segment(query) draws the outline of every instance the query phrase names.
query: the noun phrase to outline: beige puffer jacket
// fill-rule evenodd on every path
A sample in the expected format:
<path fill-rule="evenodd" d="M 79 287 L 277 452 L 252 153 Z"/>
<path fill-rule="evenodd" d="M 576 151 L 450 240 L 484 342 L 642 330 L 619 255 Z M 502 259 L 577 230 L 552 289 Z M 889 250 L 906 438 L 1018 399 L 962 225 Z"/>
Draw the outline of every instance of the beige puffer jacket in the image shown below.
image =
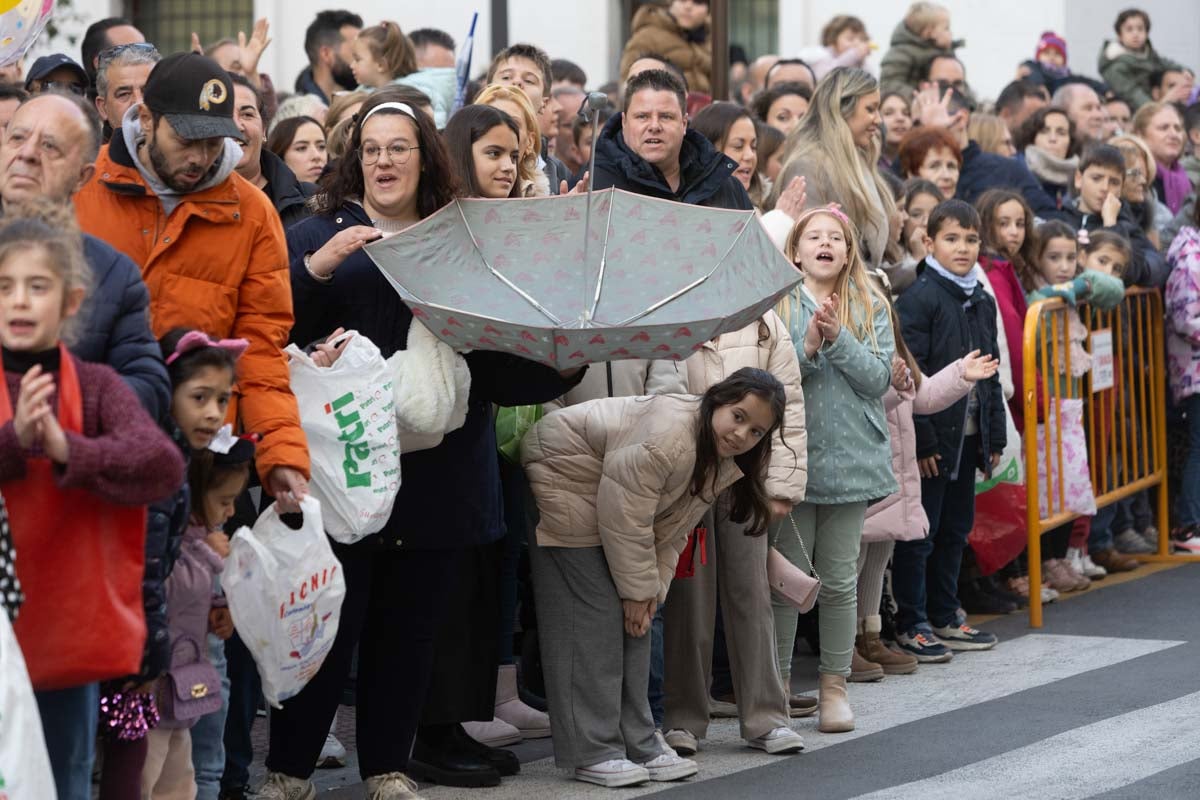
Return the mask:
<path fill-rule="evenodd" d="M 807 431 L 801 377 L 796 350 L 786 326 L 774 311 L 770 310 L 761 319 L 738 331 L 720 336 L 708 342 L 684 362 L 687 366 L 688 390 L 691 394 L 702 395 L 713 385 L 727 378 L 741 368 L 751 367 L 768 371 L 784 385 L 787 402 L 783 426 L 772 443 L 771 459 L 765 484 L 768 497 L 786 500 L 794 505 L 804 501 L 807 479 Z"/>
<path fill-rule="evenodd" d="M 666 59 L 684 73 L 690 92 L 711 93 L 712 50 L 710 36 L 704 41 L 692 41 L 666 9 L 659 6 L 645 5 L 635 13 L 631 26 L 631 35 L 625 46 L 619 68 L 620 80 L 624 83 L 634 62 L 646 54 L 655 54 Z"/>
<path fill-rule="evenodd" d="M 551 547 L 603 547 L 613 581 L 622 600 L 664 600 L 687 537 L 719 494 L 743 475 L 732 459 L 721 460 L 712 492 L 693 497 L 690 484 L 695 461 L 700 399 L 686 394 L 594 400 L 549 413 L 529 431 L 522 443 L 522 461 L 540 513 L 536 543 Z"/>

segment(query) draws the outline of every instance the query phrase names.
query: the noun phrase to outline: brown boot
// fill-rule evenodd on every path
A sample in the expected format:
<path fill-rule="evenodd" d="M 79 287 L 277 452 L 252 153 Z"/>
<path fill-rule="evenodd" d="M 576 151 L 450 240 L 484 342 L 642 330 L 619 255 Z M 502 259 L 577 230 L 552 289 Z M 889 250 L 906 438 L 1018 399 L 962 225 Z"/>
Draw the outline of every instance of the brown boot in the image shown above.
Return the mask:
<path fill-rule="evenodd" d="M 860 653 L 859 643 L 862 639 L 861 633 L 856 639 L 856 645 L 852 653 L 851 674 L 847 680 L 851 682 L 872 682 L 882 680 L 884 676 L 884 671 L 881 665 L 866 658 Z"/>
<path fill-rule="evenodd" d="M 854 716 L 849 704 L 845 680 L 844 676 L 820 673 L 819 678 L 819 720 L 818 731 L 825 733 L 848 732 L 854 730 Z"/>
<path fill-rule="evenodd" d="M 856 648 L 865 659 L 879 664 L 886 675 L 899 675 L 910 674 L 916 671 L 918 664 L 917 659 L 913 656 L 896 652 L 885 645 L 880 638 L 881 619 L 879 615 L 865 617 L 863 621 L 864 627 L 863 632 L 856 644 Z"/>
<path fill-rule="evenodd" d="M 1110 573 L 1119 572 L 1126 572 L 1136 570 L 1140 563 L 1134 558 L 1125 555 L 1112 548 L 1091 553 L 1092 559 L 1097 565 L 1102 567 Z"/>

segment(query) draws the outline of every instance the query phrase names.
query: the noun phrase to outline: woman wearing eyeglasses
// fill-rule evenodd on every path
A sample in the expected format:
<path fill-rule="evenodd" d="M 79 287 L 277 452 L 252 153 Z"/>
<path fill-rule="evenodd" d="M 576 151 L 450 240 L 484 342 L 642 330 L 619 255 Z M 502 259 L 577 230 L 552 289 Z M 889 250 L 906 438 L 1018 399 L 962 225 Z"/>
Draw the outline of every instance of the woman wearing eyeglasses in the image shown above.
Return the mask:
<path fill-rule="evenodd" d="M 337 638 L 320 671 L 301 693 L 272 713 L 267 781 L 259 798 L 310 798 L 316 795 L 308 781 L 326 737 L 357 645 L 357 749 L 368 798 L 416 797 L 410 777 L 410 754 L 430 681 L 435 633 L 441 626 L 462 624 L 446 614 L 479 589 L 459 584 L 463 562 L 502 537 L 500 486 L 491 404 L 514 405 L 540 403 L 562 395 L 578 382 L 546 367 L 500 353 L 476 351 L 465 355 L 472 382 L 465 423 L 434 448 L 402 454 L 402 482 L 391 518 L 381 532 L 352 545 L 333 544 L 344 571 L 347 588 Z M 371 95 L 359 111 L 346 152 L 329 175 L 314 215 L 287 230 L 295 320 L 292 340 L 303 345 L 327 336 L 338 327 L 357 330 L 378 346 L 386 358 L 408 346 L 412 315 L 362 248 L 386 232 L 399 232 L 433 213 L 456 197 L 457 187 L 446 150 L 430 116 L 400 100 L 403 94 L 385 88 Z M 498 785 L 501 772 L 484 751 L 469 741 L 459 724 L 446 725 L 440 748 L 453 755 L 459 777 L 473 785 Z M 497 613 L 497 603 L 471 605 L 472 625 Z M 487 697 L 478 703 L 490 720 L 495 698 Z M 498 622 L 491 621 L 486 642 L 495 645 Z"/>

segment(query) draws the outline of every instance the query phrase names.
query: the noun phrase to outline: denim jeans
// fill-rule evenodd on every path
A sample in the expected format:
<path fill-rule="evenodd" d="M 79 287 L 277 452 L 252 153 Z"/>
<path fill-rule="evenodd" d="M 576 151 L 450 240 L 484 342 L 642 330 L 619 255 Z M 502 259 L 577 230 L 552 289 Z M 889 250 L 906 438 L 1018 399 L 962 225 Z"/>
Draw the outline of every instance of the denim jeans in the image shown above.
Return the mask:
<path fill-rule="evenodd" d="M 922 504 L 929 520 L 929 535 L 922 540 L 897 541 L 893 557 L 893 591 L 899 610 L 896 616 L 896 629 L 904 631 L 927 621 L 938 627 L 953 625 L 959 606 L 957 587 L 963 552 L 974 520 L 976 459 L 979 442 L 977 435 L 964 438 L 956 477 L 952 478 L 949 470 L 943 463 L 941 475 L 921 480 Z"/>
<path fill-rule="evenodd" d="M 221 778 L 221 788 L 230 790 L 248 787 L 250 778 L 249 768 L 253 760 L 253 747 L 251 739 L 251 731 L 262 695 L 261 684 L 257 668 L 249 651 L 236 632 L 225 642 L 226 676 L 229 687 L 223 741 L 225 756 L 224 771 Z"/>
<path fill-rule="evenodd" d="M 49 757 L 59 800 L 92 800 L 92 768 L 95 755 L 95 738 L 98 724 L 99 702 L 99 684 L 94 683 L 68 689 L 35 692 Z"/>
<path fill-rule="evenodd" d="M 217 800 L 225 762 L 224 734 L 226 718 L 229 706 L 230 682 L 227 671 L 224 641 L 210 633 L 208 637 L 209 659 L 221 677 L 222 704 L 220 709 L 199 719 L 191 729 L 192 758 L 197 789 L 196 800 Z"/>
<path fill-rule="evenodd" d="M 1200 394 L 1193 394 L 1184 399 L 1182 405 L 1186 416 L 1188 428 L 1188 448 L 1181 479 L 1176 505 L 1177 522 L 1181 526 L 1200 524 Z"/>
<path fill-rule="evenodd" d="M 650 674 L 647 694 L 653 720 L 656 729 L 662 727 L 665 713 L 664 702 L 664 679 L 665 665 L 662 606 L 660 603 L 652 619 L 651 632 L 651 647 Z"/>

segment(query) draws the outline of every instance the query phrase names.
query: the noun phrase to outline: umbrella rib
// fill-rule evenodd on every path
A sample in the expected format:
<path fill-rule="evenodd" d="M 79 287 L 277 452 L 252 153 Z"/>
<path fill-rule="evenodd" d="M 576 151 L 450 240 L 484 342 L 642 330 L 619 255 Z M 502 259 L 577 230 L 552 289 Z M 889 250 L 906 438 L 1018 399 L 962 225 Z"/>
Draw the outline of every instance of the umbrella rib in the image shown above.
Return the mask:
<path fill-rule="evenodd" d="M 587 316 L 589 324 L 593 318 L 600 299 L 606 268 L 607 248 L 611 231 L 611 224 L 613 212 L 616 204 L 616 192 L 610 198 L 610 204 L 607 218 L 597 282 L 592 304 Z M 588 244 L 585 240 L 585 249 Z"/>
<path fill-rule="evenodd" d="M 678 290 L 653 304 L 645 310 L 627 319 L 617 323 L 615 327 L 623 327 L 648 315 L 704 283 L 717 271 L 749 228 L 749 224 L 745 224 L 722 256 L 708 272 L 690 284 Z"/>
<path fill-rule="evenodd" d="M 556 325 L 561 325 L 562 321 L 526 292 L 492 266 L 484 255 L 468 222 L 463 211 L 461 201 L 455 201 L 465 228 L 471 240 L 485 267 L 497 278 L 545 316 Z"/>

